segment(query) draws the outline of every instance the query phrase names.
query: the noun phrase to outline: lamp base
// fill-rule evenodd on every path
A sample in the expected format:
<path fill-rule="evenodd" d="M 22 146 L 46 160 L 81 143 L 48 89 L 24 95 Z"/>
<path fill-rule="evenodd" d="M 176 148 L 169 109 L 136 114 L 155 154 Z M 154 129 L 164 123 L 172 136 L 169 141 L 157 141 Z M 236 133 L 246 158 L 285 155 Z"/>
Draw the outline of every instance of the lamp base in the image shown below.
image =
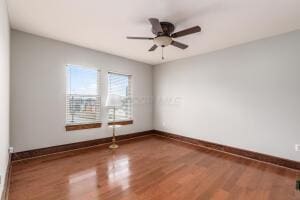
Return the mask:
<path fill-rule="evenodd" d="M 114 143 L 110 145 L 109 148 L 112 149 L 116 149 L 120 146 Z"/>

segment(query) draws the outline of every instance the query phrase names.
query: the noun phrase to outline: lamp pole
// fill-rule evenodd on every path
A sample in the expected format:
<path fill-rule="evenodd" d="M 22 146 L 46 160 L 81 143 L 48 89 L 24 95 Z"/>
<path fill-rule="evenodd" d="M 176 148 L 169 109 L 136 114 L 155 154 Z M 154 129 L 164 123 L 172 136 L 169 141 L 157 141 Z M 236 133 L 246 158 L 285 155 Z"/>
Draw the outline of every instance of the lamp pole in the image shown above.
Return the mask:
<path fill-rule="evenodd" d="M 113 134 L 112 143 L 109 147 L 109 148 L 114 149 L 118 148 L 119 146 L 114 142 L 116 142 L 115 135 L 115 111 L 116 109 L 114 105 L 113 110 Z"/>

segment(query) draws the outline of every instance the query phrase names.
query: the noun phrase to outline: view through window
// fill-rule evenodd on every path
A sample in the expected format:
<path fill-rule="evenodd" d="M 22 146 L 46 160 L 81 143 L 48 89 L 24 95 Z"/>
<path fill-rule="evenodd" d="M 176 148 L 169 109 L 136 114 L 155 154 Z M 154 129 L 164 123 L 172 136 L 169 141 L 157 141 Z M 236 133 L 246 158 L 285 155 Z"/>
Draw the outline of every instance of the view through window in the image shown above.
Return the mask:
<path fill-rule="evenodd" d="M 122 121 L 131 120 L 132 118 L 132 109 L 131 88 L 131 75 L 126 75 L 114 73 L 109 72 L 111 73 L 108 73 L 108 94 L 113 94 L 118 95 L 122 97 L 122 105 L 121 107 L 116 109 L 115 120 L 116 121 Z M 108 119 L 109 121 L 113 121 L 113 109 L 109 109 L 108 112 Z"/>
<path fill-rule="evenodd" d="M 66 100 L 66 125 L 79 124 L 83 124 L 100 123 L 100 94 L 99 90 L 100 76 L 100 72 L 96 69 L 86 68 L 78 66 L 71 65 L 67 65 L 66 69 L 67 75 Z"/>

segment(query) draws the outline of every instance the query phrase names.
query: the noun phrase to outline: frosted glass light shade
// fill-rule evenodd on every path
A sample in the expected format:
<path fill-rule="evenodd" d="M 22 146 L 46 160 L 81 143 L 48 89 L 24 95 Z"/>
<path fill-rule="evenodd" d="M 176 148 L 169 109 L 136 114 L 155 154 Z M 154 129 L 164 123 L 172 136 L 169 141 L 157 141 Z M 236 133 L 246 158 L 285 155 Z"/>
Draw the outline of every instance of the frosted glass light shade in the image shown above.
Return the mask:
<path fill-rule="evenodd" d="M 111 94 L 110 93 L 107 97 L 105 106 L 108 107 L 118 107 L 122 106 L 122 97 L 119 95 Z"/>
<path fill-rule="evenodd" d="M 155 40 L 153 40 L 156 45 L 161 46 L 167 46 L 171 44 L 172 40 L 172 38 L 168 36 L 159 36 L 155 38 L 153 39 Z"/>

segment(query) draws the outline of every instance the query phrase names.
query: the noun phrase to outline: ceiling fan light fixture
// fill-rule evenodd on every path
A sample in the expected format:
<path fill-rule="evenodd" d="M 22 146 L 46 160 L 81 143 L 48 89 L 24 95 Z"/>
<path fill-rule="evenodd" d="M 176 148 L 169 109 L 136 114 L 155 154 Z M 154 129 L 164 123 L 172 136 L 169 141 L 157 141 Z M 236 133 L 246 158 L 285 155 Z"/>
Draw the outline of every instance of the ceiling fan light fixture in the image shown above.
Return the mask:
<path fill-rule="evenodd" d="M 164 47 L 170 45 L 172 41 L 172 38 L 168 36 L 159 36 L 153 39 L 153 40 L 156 45 Z"/>

